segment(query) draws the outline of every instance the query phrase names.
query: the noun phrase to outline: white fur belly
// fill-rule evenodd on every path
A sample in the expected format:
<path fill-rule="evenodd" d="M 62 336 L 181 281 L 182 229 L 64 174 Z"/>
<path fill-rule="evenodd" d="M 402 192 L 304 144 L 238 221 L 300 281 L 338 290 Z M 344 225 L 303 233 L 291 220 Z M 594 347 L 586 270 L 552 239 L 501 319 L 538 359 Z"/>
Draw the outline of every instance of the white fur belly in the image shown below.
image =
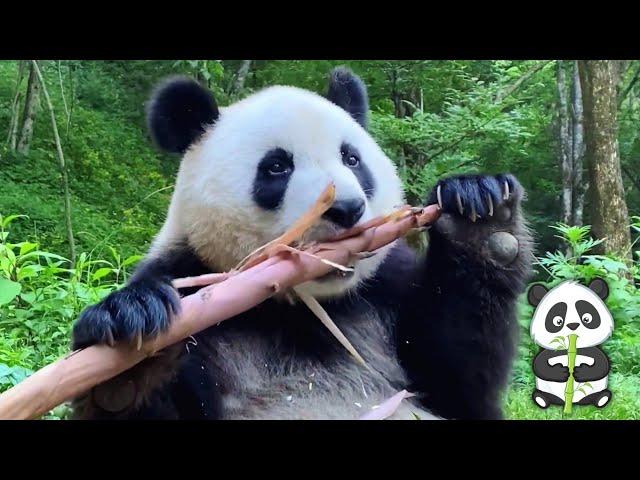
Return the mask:
<path fill-rule="evenodd" d="M 224 373 L 223 415 L 225 419 L 311 419 L 356 420 L 376 407 L 406 387 L 407 379 L 395 355 L 395 349 L 392 345 L 380 319 L 370 311 L 357 322 L 350 318 L 341 325 L 343 332 L 366 361 L 370 368 L 364 367 L 347 354 L 331 362 L 325 363 L 273 351 L 277 341 L 257 335 L 228 334 L 217 339 L 215 348 L 217 369 Z M 390 418 L 416 420 L 416 415 L 421 419 L 436 418 L 431 414 L 413 405 L 412 399 L 405 399 Z"/>
<path fill-rule="evenodd" d="M 323 394 L 319 392 L 317 395 L 304 395 L 297 397 L 289 395 L 274 399 L 262 408 L 258 409 L 247 409 L 241 398 L 233 396 L 224 396 L 223 400 L 228 419 L 267 420 L 277 419 L 282 420 L 357 420 L 364 415 L 379 409 L 381 404 L 388 398 L 380 395 L 359 398 L 358 395 L 350 395 L 327 393 Z M 431 413 L 415 405 L 408 400 L 404 400 L 386 420 L 431 420 L 440 419 Z"/>

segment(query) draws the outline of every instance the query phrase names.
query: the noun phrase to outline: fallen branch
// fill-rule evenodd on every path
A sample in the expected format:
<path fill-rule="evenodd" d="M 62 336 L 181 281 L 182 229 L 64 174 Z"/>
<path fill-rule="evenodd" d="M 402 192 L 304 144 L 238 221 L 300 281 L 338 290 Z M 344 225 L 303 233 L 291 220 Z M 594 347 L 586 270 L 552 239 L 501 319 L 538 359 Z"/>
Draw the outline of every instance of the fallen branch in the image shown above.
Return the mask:
<path fill-rule="evenodd" d="M 421 209 L 404 208 L 395 214 L 372 221 L 370 227 L 352 236 L 314 246 L 310 255 L 298 255 L 284 249 L 275 249 L 273 255 L 264 255 L 252 266 L 241 271 L 175 280 L 174 286 L 179 287 L 208 285 L 197 292 L 181 299 L 182 312 L 172 323 L 167 331 L 150 340 L 143 342 L 139 349 L 128 345 L 95 345 L 75 352 L 43 368 L 16 386 L 0 395 L 0 419 L 33 419 L 41 416 L 62 403 L 80 395 L 97 385 L 129 369 L 146 358 L 165 348 L 223 321 L 250 309 L 279 292 L 329 273 L 335 267 L 317 260 L 316 256 L 333 263 L 345 265 L 365 252 L 372 252 L 405 235 L 410 229 L 422 227 L 435 221 L 439 214 L 438 206 L 432 205 Z M 305 217 L 307 222 L 317 220 L 321 214 L 316 202 L 314 218 Z"/>

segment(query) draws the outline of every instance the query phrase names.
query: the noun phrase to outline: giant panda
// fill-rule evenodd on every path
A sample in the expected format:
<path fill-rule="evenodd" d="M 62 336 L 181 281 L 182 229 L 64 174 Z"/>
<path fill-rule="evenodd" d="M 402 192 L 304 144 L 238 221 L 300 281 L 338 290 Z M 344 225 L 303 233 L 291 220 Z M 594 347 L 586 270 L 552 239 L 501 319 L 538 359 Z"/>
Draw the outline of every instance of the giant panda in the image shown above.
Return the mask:
<path fill-rule="evenodd" d="M 576 346 L 577 351 L 573 375 L 575 382 L 572 403 L 582 405 L 594 405 L 600 409 L 608 404 L 612 395 L 607 387 L 610 362 L 600 347 L 611 335 L 614 327 L 613 319 L 604 301 L 608 297 L 609 289 L 604 279 L 596 278 L 586 286 L 571 280 L 563 282 L 549 291 L 543 284 L 535 284 L 530 288 L 527 296 L 530 304 L 536 307 L 530 328 L 532 340 L 542 348 L 533 360 L 533 369 L 536 380 L 536 387 L 531 398 L 540 408 L 545 409 L 552 405 L 563 405 L 565 401 L 565 390 L 570 373 L 568 368 L 567 339 L 569 334 L 577 334 Z"/>
<path fill-rule="evenodd" d="M 403 388 L 415 395 L 403 401 L 391 419 L 501 419 L 501 394 L 509 377 L 517 326 L 515 314 L 516 297 L 523 292 L 530 272 L 531 238 L 520 210 L 525 191 L 513 175 L 460 175 L 440 180 L 424 200 L 441 207 L 441 216 L 430 229 L 427 255 L 418 255 L 401 239 L 356 263 L 354 273 L 346 277 L 332 274 L 299 287 L 319 300 L 369 366 L 358 364 L 304 305 L 276 297 L 166 350 L 74 400 L 74 419 L 357 419 Z M 309 240 L 324 240 L 405 203 L 402 184 L 394 165 L 368 133 L 368 94 L 361 79 L 344 66 L 332 70 L 325 95 L 289 86 L 271 86 L 225 108 L 218 107 L 211 93 L 190 78 L 172 77 L 156 87 L 146 108 L 150 135 L 159 148 L 183 156 L 165 223 L 126 286 L 85 310 L 73 327 L 72 346 L 75 350 L 95 344 L 136 341 L 139 336 L 150 338 L 166 329 L 179 308 L 179 295 L 169 283 L 175 278 L 230 270 L 249 253 L 284 232 L 313 203 L 330 180 L 336 185 L 336 201 L 309 235 Z"/>

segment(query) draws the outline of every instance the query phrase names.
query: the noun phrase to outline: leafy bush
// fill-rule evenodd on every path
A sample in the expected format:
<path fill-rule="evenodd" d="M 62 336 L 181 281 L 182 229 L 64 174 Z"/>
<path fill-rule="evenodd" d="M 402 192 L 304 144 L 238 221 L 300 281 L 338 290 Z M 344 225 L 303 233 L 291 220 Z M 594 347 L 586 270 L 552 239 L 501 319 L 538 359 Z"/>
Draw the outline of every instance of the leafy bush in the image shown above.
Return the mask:
<path fill-rule="evenodd" d="M 68 352 L 71 326 L 74 320 L 86 306 L 95 303 L 111 292 L 123 285 L 132 266 L 140 259 L 139 255 L 122 258 L 113 247 L 108 247 L 110 260 L 93 259 L 92 252 L 80 254 L 75 265 L 71 266 L 69 260 L 59 255 L 41 250 L 36 242 L 25 241 L 14 243 L 10 241 L 10 228 L 13 222 L 26 217 L 22 215 L 11 215 L 6 217 L 0 216 L 0 392 L 20 382 L 34 371 L 57 359 Z"/>

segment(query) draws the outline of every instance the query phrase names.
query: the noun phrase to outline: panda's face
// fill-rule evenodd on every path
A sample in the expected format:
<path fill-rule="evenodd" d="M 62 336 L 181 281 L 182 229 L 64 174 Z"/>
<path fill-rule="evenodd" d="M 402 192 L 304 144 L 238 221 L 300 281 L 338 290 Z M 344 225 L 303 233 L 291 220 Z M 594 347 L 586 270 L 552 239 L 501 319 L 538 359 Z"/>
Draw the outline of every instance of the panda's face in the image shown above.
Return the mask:
<path fill-rule="evenodd" d="M 203 258 L 220 269 L 231 269 L 249 253 L 286 231 L 315 201 L 330 182 L 336 186 L 336 201 L 333 208 L 309 233 L 306 240 L 324 240 L 345 229 L 391 211 L 404 203 L 402 187 L 394 166 L 362 126 L 346 111 L 323 97 L 307 91 L 290 87 L 271 87 L 222 110 L 216 122 L 206 129 L 201 139 L 186 151 L 178 177 L 172 206 L 192 245 Z M 302 286 L 316 296 L 335 295 L 372 275 L 384 256 L 384 251 L 380 254 L 358 262 L 355 275 L 345 278 L 333 276 Z"/>
<path fill-rule="evenodd" d="M 578 283 L 569 281 L 562 283 L 546 293 L 536 308 L 531 326 L 531 335 L 536 344 L 548 349 L 555 349 L 559 347 L 559 343 L 554 340 L 558 337 L 562 337 L 566 340 L 569 334 L 577 334 L 577 347 L 584 348 L 601 344 L 610 336 L 613 329 L 613 321 L 610 313 L 603 301 L 593 290 Z"/>

